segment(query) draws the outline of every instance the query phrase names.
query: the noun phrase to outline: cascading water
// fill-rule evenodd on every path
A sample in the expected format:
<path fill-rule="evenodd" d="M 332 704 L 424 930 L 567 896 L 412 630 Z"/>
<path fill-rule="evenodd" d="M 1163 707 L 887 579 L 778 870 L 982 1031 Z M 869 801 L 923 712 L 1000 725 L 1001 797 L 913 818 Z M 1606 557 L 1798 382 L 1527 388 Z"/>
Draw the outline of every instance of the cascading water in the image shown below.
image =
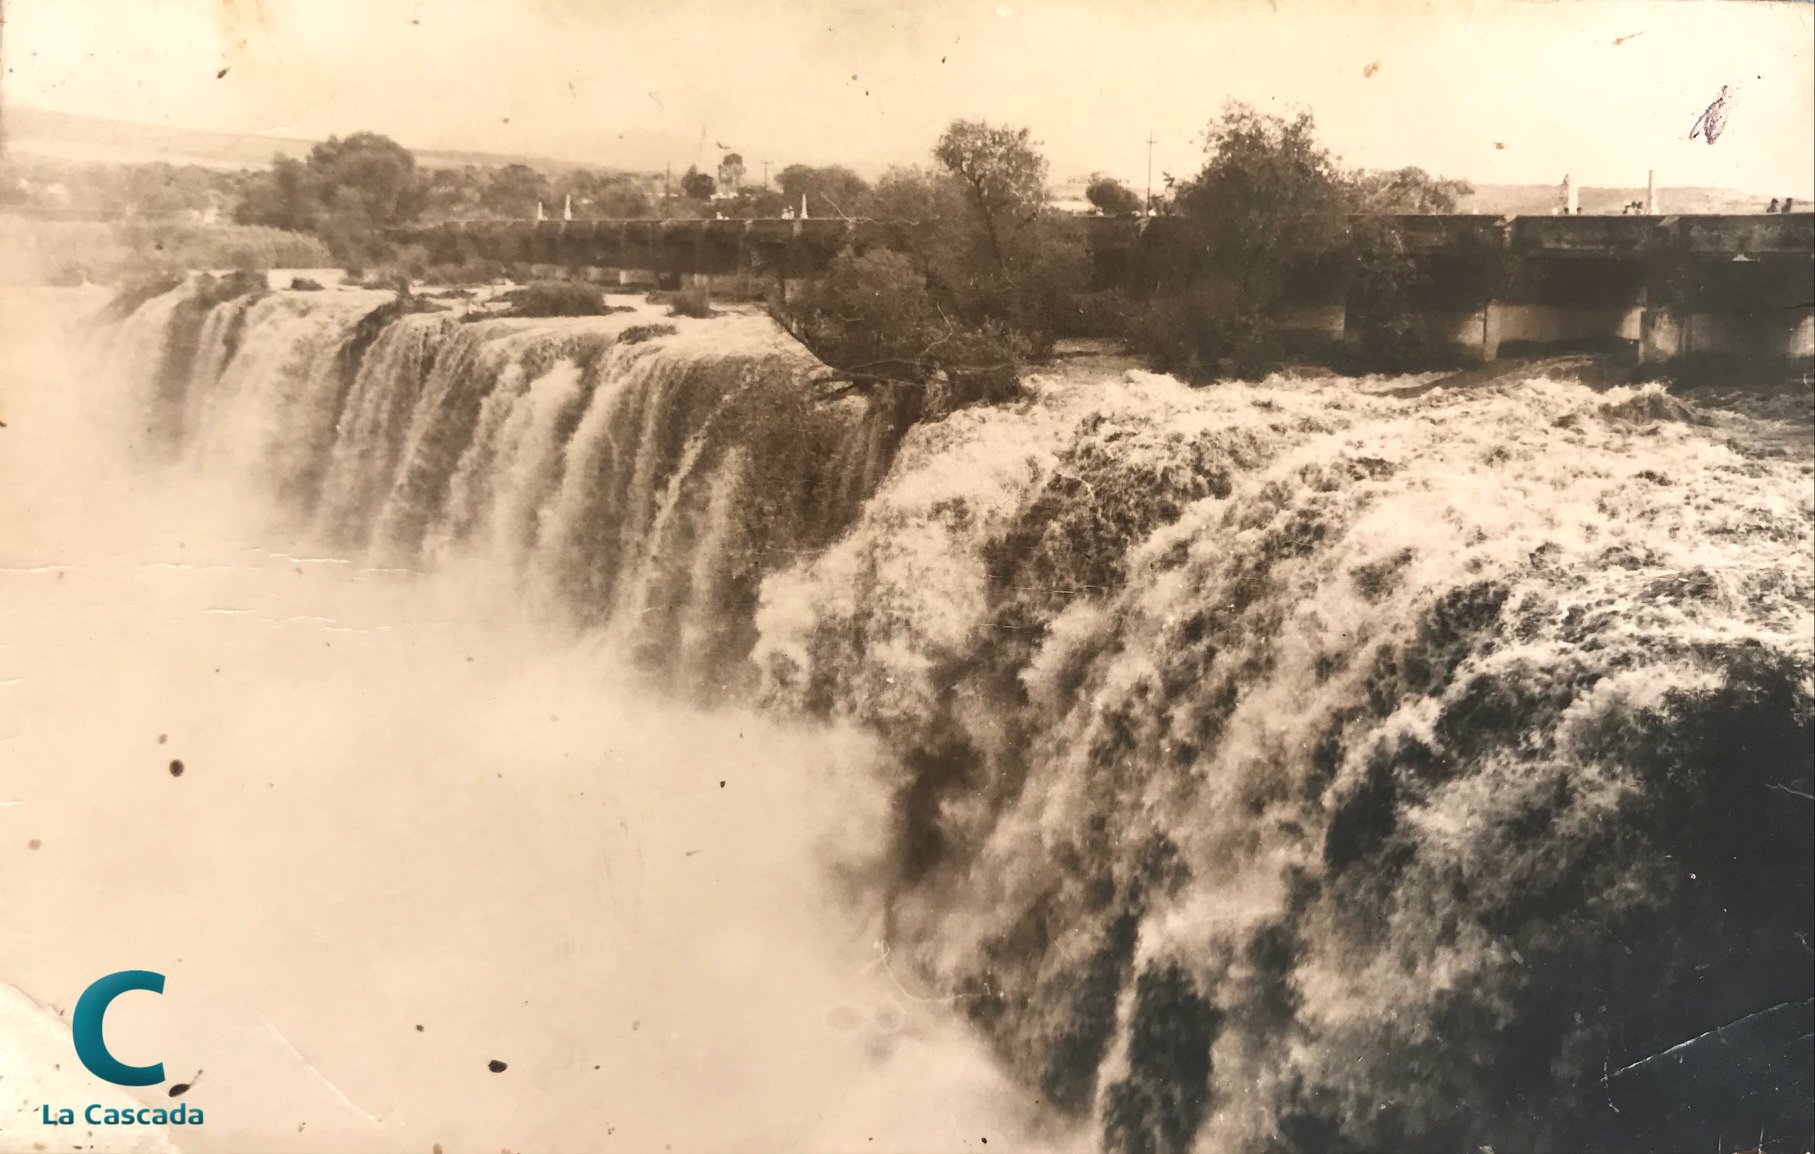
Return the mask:
<path fill-rule="evenodd" d="M 1803 1148 L 1810 1088 L 1812 496 L 1806 394 L 1772 417 L 1699 409 L 1653 387 L 1604 393 L 1549 378 L 1427 393 L 1401 382 L 1286 381 L 1197 392 L 1133 372 L 1120 382 L 1055 385 L 1022 409 L 965 412 L 910 434 L 886 483 L 847 538 L 766 586 L 758 658 L 771 702 L 860 721 L 885 735 L 897 801 L 892 937 L 964 1005 L 1011 1066 L 1118 1150 L 1602 1149 Z"/>
<path fill-rule="evenodd" d="M 846 435 L 868 415 L 858 400 L 770 418 L 752 407 L 809 405 L 802 360 L 751 319 L 717 318 L 643 344 L 615 341 L 619 321 L 459 323 L 358 292 L 266 295 L 201 283 L 150 301 L 96 337 L 132 379 L 92 370 L 74 316 L 101 304 L 90 292 L 0 293 L 0 847 L 0 1087 L 0 1149 L 279 1150 L 569 1149 L 688 1150 L 1032 1148 L 1051 1132 L 960 1021 L 875 946 L 875 902 L 844 880 L 873 872 L 887 798 L 869 785 L 870 738 L 854 730 L 766 718 L 733 701 L 704 708 L 625 676 L 624 648 L 688 691 L 737 682 L 759 576 L 832 531 L 812 518 L 856 512 L 874 436 Z M 166 995 L 114 1008 L 106 1026 L 115 1053 L 162 1060 L 206 1125 L 52 1126 L 40 1108 L 170 1107 L 169 1085 L 108 1089 L 74 1058 L 68 1012 L 89 982 L 126 964 L 167 975 Z M 629 503 L 647 547 L 610 520 L 610 501 Z"/>
<path fill-rule="evenodd" d="M 409 563 L 504 562 L 520 595 L 592 631 L 666 682 L 715 695 L 752 691 L 772 709 L 853 720 L 882 736 L 894 842 L 879 877 L 894 955 L 959 1006 L 1053 1111 L 1121 1150 L 1589 1149 L 1808 1141 L 1814 511 L 1807 403 L 1687 404 L 1654 387 L 1597 392 L 1565 378 L 1424 391 L 1413 381 L 1276 380 L 1196 392 L 1150 375 L 1039 379 L 1021 404 L 957 412 L 895 440 L 892 419 L 863 400 L 817 401 L 811 360 L 752 315 L 685 323 L 677 336 L 620 343 L 631 317 L 461 322 L 445 313 L 404 314 L 379 293 L 255 294 L 220 301 L 194 286 L 144 304 L 117 334 L 117 352 L 147 384 L 148 445 L 253 479 L 329 538 Z"/>
<path fill-rule="evenodd" d="M 121 327 L 116 355 L 128 376 L 147 382 L 147 448 L 258 486 L 328 540 L 407 563 L 449 562 L 474 553 L 517 570 L 522 594 L 618 638 L 649 670 L 708 695 L 748 684 L 755 601 L 762 576 L 828 544 L 854 517 L 888 465 L 893 421 L 860 398 L 823 401 L 809 378 L 819 366 L 759 317 L 735 316 L 652 340 L 621 344 L 618 334 L 649 316 L 462 322 L 447 312 L 406 312 L 389 293 L 266 293 L 199 279 L 142 305 Z"/>

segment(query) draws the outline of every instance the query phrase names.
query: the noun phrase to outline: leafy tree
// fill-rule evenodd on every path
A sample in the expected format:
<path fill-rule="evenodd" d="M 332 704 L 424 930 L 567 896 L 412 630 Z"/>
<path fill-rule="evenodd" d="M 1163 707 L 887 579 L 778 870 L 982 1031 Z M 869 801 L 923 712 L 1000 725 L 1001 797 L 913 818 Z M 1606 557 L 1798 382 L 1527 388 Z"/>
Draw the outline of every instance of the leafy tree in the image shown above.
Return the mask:
<path fill-rule="evenodd" d="M 1406 248 L 1396 223 L 1371 213 L 1358 218 L 1352 227 L 1349 250 L 1346 319 L 1346 334 L 1365 364 L 1375 368 L 1407 370 L 1430 358 L 1434 351 L 1412 305 L 1414 293 L 1424 284 L 1423 272 Z"/>
<path fill-rule="evenodd" d="M 781 195 L 773 189 L 746 186 L 739 189 L 734 200 L 722 209 L 726 215 L 741 218 L 773 218 L 781 215 L 786 205 Z"/>
<path fill-rule="evenodd" d="M 1041 204 L 1025 205 L 1019 213 L 1000 217 L 993 237 L 972 184 L 953 172 L 915 168 L 892 168 L 860 203 L 863 216 L 882 222 L 885 245 L 912 258 L 941 307 L 976 324 L 988 320 L 1018 333 L 1029 349 L 1044 352 L 1075 313 L 1068 298 L 1086 288 L 1090 273 L 1089 257 L 1082 235 L 1070 221 L 1052 217 Z"/>
<path fill-rule="evenodd" d="M 1136 326 L 1139 341 L 1162 368 L 1194 379 L 1261 372 L 1275 362 L 1280 351 L 1279 322 L 1292 297 L 1308 285 L 1348 281 L 1348 340 L 1370 365 L 1404 368 L 1430 355 L 1413 303 L 1425 277 L 1420 263 L 1406 249 L 1392 214 L 1453 212 L 1472 190 L 1465 182 L 1435 178 L 1420 169 L 1344 173 L 1318 140 L 1310 114 L 1282 119 L 1235 102 L 1205 132 L 1206 164 L 1190 180 L 1170 181 L 1180 234 L 1152 271 L 1159 285 Z"/>
<path fill-rule="evenodd" d="M 681 184 L 682 193 L 688 198 L 699 201 L 710 201 L 716 190 L 716 181 L 711 175 L 699 172 L 696 167 L 690 166 L 686 174 L 682 177 Z"/>
<path fill-rule="evenodd" d="M 533 219 L 538 204 L 549 205 L 554 199 L 553 189 L 547 178 L 535 168 L 519 163 L 514 163 L 494 170 L 487 177 L 481 199 L 482 207 L 490 214 L 508 219 Z"/>
<path fill-rule="evenodd" d="M 343 205 L 357 205 L 357 211 L 373 225 L 392 226 L 408 222 L 421 212 L 422 201 L 413 154 L 387 136 L 362 131 L 343 138 L 331 137 L 313 147 L 306 162 L 316 181 Z"/>
<path fill-rule="evenodd" d="M 868 189 L 868 183 L 849 169 L 841 166 L 817 167 L 795 164 L 782 169 L 775 177 L 787 205 L 797 209 L 805 202 L 809 215 L 816 217 L 846 217 L 854 215 L 859 201 Z"/>
<path fill-rule="evenodd" d="M 249 184 L 234 212 L 237 223 L 262 225 L 296 231 L 313 231 L 319 221 L 321 210 L 316 183 L 307 166 L 301 161 L 278 154 L 273 157 L 271 170 Z"/>
<path fill-rule="evenodd" d="M 731 152 L 726 154 L 720 163 L 718 173 L 718 184 L 732 193 L 739 191 L 745 171 L 745 164 L 741 154 Z"/>
<path fill-rule="evenodd" d="M 1039 215 L 1046 201 L 1045 182 L 1048 162 L 1037 152 L 1028 129 L 994 126 L 985 121 L 957 120 L 950 123 L 934 148 L 935 159 L 964 184 L 982 220 L 993 256 L 1000 267 L 1008 263 L 1003 235 L 1024 221 Z"/>
<path fill-rule="evenodd" d="M 779 323 L 846 381 L 847 390 L 915 390 L 914 408 L 925 415 L 973 402 L 1003 400 L 1018 391 L 1017 360 L 1025 351 L 1018 337 L 992 321 L 970 325 L 942 310 L 912 257 L 884 248 L 860 254 L 848 250 L 835 257 L 824 276 L 809 284 L 789 306 L 771 310 Z"/>
<path fill-rule="evenodd" d="M 651 200 L 643 188 L 630 178 L 617 178 L 602 187 L 593 195 L 590 215 L 606 219 L 626 219 L 648 217 L 652 211 Z"/>
<path fill-rule="evenodd" d="M 424 216 L 441 220 L 473 219 L 483 214 L 482 203 L 487 184 L 487 174 L 477 166 L 468 165 L 458 168 L 441 168 L 426 171 L 423 177 Z"/>
<path fill-rule="evenodd" d="M 1077 227 L 1045 212 L 1044 163 L 1023 131 L 957 121 L 940 140 L 940 169 L 893 168 L 852 207 L 881 224 L 868 251 L 841 253 L 827 273 L 794 300 L 773 310 L 784 327 L 857 386 L 882 380 L 926 388 L 924 412 L 1015 395 L 1019 363 L 1032 352 L 1044 352 L 1076 313 L 1074 298 L 1088 283 L 1089 259 Z M 799 174 L 783 172 L 784 188 Z"/>
<path fill-rule="evenodd" d="M 1346 231 L 1348 202 L 1345 187 L 1332 157 L 1317 140 L 1312 116 L 1304 112 L 1290 120 L 1258 112 L 1245 104 L 1231 103 L 1205 133 L 1207 160 L 1202 170 L 1175 191 L 1176 212 L 1188 222 L 1187 236 L 1205 252 L 1216 275 L 1232 282 L 1243 304 L 1263 311 L 1274 306 L 1288 277 L 1318 255 L 1340 247 Z"/>
<path fill-rule="evenodd" d="M 240 222 L 317 233 L 340 260 L 367 262 L 386 249 L 382 231 L 417 218 L 427 199 L 411 153 L 388 137 L 364 131 L 344 138 L 332 137 L 314 146 L 304 162 L 276 156 L 270 173 L 249 187 L 234 214 Z"/>
<path fill-rule="evenodd" d="M 129 166 L 121 175 L 118 193 L 125 214 L 147 217 L 167 217 L 186 212 L 204 212 L 212 206 L 219 187 L 218 180 L 197 165 L 175 166 L 164 162 Z"/>
<path fill-rule="evenodd" d="M 641 218 L 652 215 L 652 204 L 647 191 L 637 179 L 625 173 L 583 169 L 576 169 L 560 176 L 554 182 L 550 204 L 561 204 L 571 196 L 575 217 L 582 219 L 618 219 Z"/>
<path fill-rule="evenodd" d="M 1098 174 L 1093 176 L 1086 189 L 1086 198 L 1103 216 L 1127 216 L 1136 214 L 1141 210 L 1140 196 L 1122 182 L 1113 178 Z"/>
<path fill-rule="evenodd" d="M 1352 190 L 1354 212 L 1377 214 L 1450 214 L 1459 211 L 1459 206 L 1474 193 L 1474 188 L 1465 180 L 1436 178 L 1416 166 L 1387 171 L 1358 170 L 1349 176 L 1348 182 Z"/>
<path fill-rule="evenodd" d="M 881 223 L 884 242 L 891 250 L 908 255 L 935 292 L 955 293 L 974 272 L 973 254 L 981 241 L 962 184 L 948 173 L 918 167 L 890 169 L 856 204 L 858 215 Z"/>
<path fill-rule="evenodd" d="M 1317 141 L 1313 119 L 1307 112 L 1290 119 L 1260 113 L 1243 103 L 1230 103 L 1205 132 L 1206 162 L 1193 178 L 1171 183 L 1180 236 L 1157 268 L 1160 283 L 1138 336 L 1160 367 L 1195 379 L 1259 371 L 1277 354 L 1278 320 L 1288 285 L 1310 273 L 1318 261 L 1347 244 L 1350 192 L 1328 151 Z"/>

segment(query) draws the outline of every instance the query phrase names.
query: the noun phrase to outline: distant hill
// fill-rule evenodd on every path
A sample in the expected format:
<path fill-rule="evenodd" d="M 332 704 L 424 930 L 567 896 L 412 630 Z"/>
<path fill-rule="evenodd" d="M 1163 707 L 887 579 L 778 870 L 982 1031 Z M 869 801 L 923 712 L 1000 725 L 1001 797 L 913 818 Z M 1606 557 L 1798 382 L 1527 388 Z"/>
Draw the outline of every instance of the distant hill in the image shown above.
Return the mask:
<path fill-rule="evenodd" d="M 144 163 L 158 161 L 223 169 L 263 168 L 275 153 L 301 159 L 316 141 L 301 138 L 216 132 L 79 115 L 15 105 L 7 108 L 8 145 L 14 153 L 60 160 L 99 163 Z M 551 174 L 581 169 L 657 176 L 670 161 L 677 172 L 690 162 L 707 168 L 717 155 L 705 142 L 646 132 L 615 133 L 606 128 L 585 126 L 565 128 L 535 141 L 533 146 L 568 155 L 597 155 L 610 163 L 586 163 L 549 156 L 463 151 L 413 150 L 423 167 L 502 166 L 520 162 Z M 1558 185 L 1481 184 L 1460 208 L 1462 212 L 1505 215 L 1549 215 L 1561 202 Z M 1775 194 L 1692 187 L 1660 189 L 1661 208 L 1668 213 L 1761 213 Z M 1579 190 L 1578 203 L 1586 214 L 1618 214 L 1626 203 L 1645 200 L 1644 188 L 1584 188 Z M 1061 197 L 1081 197 L 1086 177 L 1066 182 Z"/>
<path fill-rule="evenodd" d="M 1560 206 L 1562 198 L 1560 185 L 1499 185 L 1477 185 L 1473 195 L 1465 199 L 1459 210 L 1465 213 L 1512 215 L 1549 215 Z M 1773 195 L 1725 189 L 1694 187 L 1670 188 L 1659 188 L 1660 209 L 1666 213 L 1695 214 L 1741 214 L 1765 211 Z M 1619 214 L 1623 206 L 1634 201 L 1644 204 L 1646 188 L 1607 188 L 1583 187 L 1578 190 L 1578 204 L 1584 214 Z"/>
<path fill-rule="evenodd" d="M 301 159 L 316 142 L 308 139 L 250 134 L 235 134 L 107 119 L 14 105 L 7 108 L 8 148 L 16 154 L 79 162 L 128 164 L 158 162 L 226 169 L 263 168 L 276 154 Z M 550 174 L 580 169 L 608 171 L 660 172 L 660 166 L 636 168 L 584 163 L 547 157 L 460 151 L 414 150 L 420 165 L 432 168 L 474 166 L 497 167 L 520 162 Z"/>

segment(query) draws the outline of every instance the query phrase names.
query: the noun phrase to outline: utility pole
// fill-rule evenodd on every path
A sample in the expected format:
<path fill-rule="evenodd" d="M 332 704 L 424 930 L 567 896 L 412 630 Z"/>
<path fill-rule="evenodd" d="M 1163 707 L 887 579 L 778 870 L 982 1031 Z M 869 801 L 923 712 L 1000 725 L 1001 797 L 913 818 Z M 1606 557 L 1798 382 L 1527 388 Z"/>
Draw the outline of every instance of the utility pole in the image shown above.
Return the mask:
<path fill-rule="evenodd" d="M 1153 148 L 1156 142 L 1150 130 L 1150 134 L 1146 141 L 1148 147 L 1146 193 L 1146 197 L 1143 209 L 1143 217 L 1151 215 L 1153 206 L 1152 193 L 1152 166 Z"/>
<path fill-rule="evenodd" d="M 769 173 L 771 160 L 765 159 L 761 161 L 763 168 L 763 186 L 765 190 L 769 187 Z"/>

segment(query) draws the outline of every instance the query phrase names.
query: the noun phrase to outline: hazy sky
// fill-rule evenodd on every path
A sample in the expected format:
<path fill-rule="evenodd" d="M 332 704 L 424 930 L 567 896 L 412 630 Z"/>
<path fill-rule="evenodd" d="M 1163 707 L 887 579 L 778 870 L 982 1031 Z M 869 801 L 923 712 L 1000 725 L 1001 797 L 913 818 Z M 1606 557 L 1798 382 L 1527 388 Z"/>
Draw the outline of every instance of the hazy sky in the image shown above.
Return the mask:
<path fill-rule="evenodd" d="M 1103 0 L 939 0 L 923 4 L 816 0 L 7 0 L 6 75 L 11 99 L 53 109 L 211 129 L 314 137 L 371 127 L 419 148 L 463 148 L 542 154 L 612 164 L 620 151 L 710 164 L 720 141 L 756 161 L 847 161 L 863 169 L 921 160 L 947 119 L 968 115 L 1031 125 L 1061 176 L 1103 169 L 1142 183 L 1151 131 L 1156 172 L 1195 170 L 1200 129 L 1230 97 L 1273 110 L 1312 109 L 1327 142 L 1353 165 L 1415 165 L 1480 181 L 1641 185 L 1652 167 L 1663 184 L 1731 186 L 1807 197 L 1815 187 L 1815 12 L 1810 4 L 1726 0 L 1378 3 Z M 1731 93 L 1728 126 L 1715 145 L 1689 139 L 1692 126 L 1725 84 Z"/>

